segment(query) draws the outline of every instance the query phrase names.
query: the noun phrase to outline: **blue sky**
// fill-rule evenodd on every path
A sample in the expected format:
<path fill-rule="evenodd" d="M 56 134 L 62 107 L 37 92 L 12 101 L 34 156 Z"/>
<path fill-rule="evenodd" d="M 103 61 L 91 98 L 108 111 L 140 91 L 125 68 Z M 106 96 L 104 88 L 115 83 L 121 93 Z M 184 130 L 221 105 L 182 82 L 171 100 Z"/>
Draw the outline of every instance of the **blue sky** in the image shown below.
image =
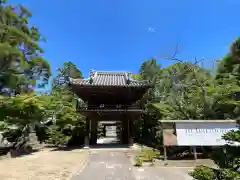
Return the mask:
<path fill-rule="evenodd" d="M 90 69 L 117 71 L 130 71 L 136 74 L 142 61 L 157 55 L 167 56 L 172 54 L 176 45 L 180 43 L 181 51 L 178 57 L 192 60 L 194 57 L 207 59 L 206 64 L 210 65 L 213 60 L 222 57 L 227 52 L 232 40 L 240 36 L 239 14 L 240 0 L 234 0 L 137 0 L 71 0 L 67 1 L 59 0 L 13 0 L 9 2 L 20 3 L 31 9 L 33 16 L 30 22 L 38 27 L 43 35 L 47 38 L 47 43 L 43 44 L 45 51 L 45 57 L 50 61 L 53 74 L 56 74 L 56 68 L 60 67 L 65 61 L 71 61 L 78 66 L 86 78 Z M 171 62 L 164 60 L 158 60 L 162 66 L 168 66 Z"/>

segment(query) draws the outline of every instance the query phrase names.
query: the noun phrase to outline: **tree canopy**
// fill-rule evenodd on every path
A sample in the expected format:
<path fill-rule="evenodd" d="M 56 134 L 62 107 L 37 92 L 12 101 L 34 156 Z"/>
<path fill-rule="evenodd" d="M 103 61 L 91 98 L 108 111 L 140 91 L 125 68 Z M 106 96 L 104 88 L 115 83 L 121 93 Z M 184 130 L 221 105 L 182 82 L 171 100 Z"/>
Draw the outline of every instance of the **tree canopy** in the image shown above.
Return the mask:
<path fill-rule="evenodd" d="M 39 46 L 39 42 L 44 40 L 39 31 L 37 27 L 29 25 L 29 18 L 31 18 L 32 14 L 30 10 L 21 5 L 14 5 L 8 4 L 6 0 L 0 0 L 0 14 L 1 12 L 0 21 L 0 92 L 6 92 L 9 94 L 13 93 L 16 94 L 32 91 L 36 84 L 36 80 L 40 80 L 42 85 L 46 84 L 50 75 L 51 75 L 49 62 L 45 60 L 43 56 L 44 50 Z"/>
<path fill-rule="evenodd" d="M 183 61 L 175 57 L 168 60 L 174 60 L 177 62 L 165 68 L 161 68 L 157 61 L 152 59 L 143 62 L 140 68 L 139 74 L 134 75 L 135 78 L 152 80 L 154 83 L 154 88 L 150 89 L 143 99 L 143 103 L 145 104 L 145 112 L 140 121 L 138 121 L 136 129 L 137 133 L 135 140 L 155 146 L 162 143 L 162 138 L 157 132 L 159 131 L 158 127 L 160 126 L 158 122 L 159 119 L 180 119 L 184 120 L 191 119 L 239 119 L 240 115 L 240 92 L 239 76 L 240 70 L 240 47 L 239 49 L 240 39 L 236 39 L 231 45 L 230 52 L 219 61 L 216 74 L 212 74 L 199 65 L 198 61 L 194 62 Z M 239 161 L 240 155 L 239 147 L 227 145 L 213 152 L 212 158 L 219 167 L 219 170 L 215 170 L 208 167 L 199 166 L 191 174 L 194 179 L 199 180 L 210 180 L 215 179 L 220 180 L 237 179 L 240 175 L 239 167 L 240 167 Z M 229 133 L 223 136 L 226 140 L 231 141 L 240 142 L 240 130 Z"/>

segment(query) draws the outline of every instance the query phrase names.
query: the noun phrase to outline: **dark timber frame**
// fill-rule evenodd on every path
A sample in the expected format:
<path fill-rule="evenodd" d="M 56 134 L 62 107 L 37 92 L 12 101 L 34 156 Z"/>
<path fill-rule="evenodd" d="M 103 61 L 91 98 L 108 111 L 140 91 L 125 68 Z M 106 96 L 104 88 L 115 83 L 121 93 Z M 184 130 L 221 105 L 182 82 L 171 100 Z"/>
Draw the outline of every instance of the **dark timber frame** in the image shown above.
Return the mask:
<path fill-rule="evenodd" d="M 141 116 L 142 110 L 139 104 L 137 103 L 152 85 L 149 81 L 134 80 L 131 73 L 127 72 L 122 72 L 90 71 L 90 75 L 88 79 L 79 79 L 69 78 L 69 84 L 72 90 L 83 102 L 78 101 L 77 108 L 78 110 L 86 115 L 87 119 L 86 118 L 85 146 L 88 147 L 89 145 L 89 138 L 90 136 L 90 144 L 96 144 L 97 138 L 97 121 L 118 121 L 122 122 L 122 136 L 121 143 L 126 144 L 133 145 L 133 122 Z"/>

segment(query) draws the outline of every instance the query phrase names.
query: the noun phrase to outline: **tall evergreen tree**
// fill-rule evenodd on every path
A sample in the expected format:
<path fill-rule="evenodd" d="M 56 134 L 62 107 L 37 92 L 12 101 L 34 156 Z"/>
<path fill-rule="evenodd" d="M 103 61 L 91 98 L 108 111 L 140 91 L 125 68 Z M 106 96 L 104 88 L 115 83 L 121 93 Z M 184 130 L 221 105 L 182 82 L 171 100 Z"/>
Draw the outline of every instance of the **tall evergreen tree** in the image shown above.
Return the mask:
<path fill-rule="evenodd" d="M 65 62 L 62 67 L 58 69 L 57 76 L 54 78 L 53 87 L 62 86 L 67 86 L 69 77 L 73 78 L 82 79 L 83 77 L 82 73 L 76 66 L 76 65 L 71 62 Z"/>
<path fill-rule="evenodd" d="M 76 100 L 78 97 L 69 89 L 68 84 L 69 77 L 76 78 L 83 78 L 81 71 L 71 62 L 65 62 L 62 67 L 58 69 L 56 77 L 54 77 L 51 95 L 45 98 L 49 101 L 45 104 L 47 105 L 47 110 L 51 112 L 56 120 L 54 124 L 47 128 L 47 133 L 49 137 L 48 142 L 52 144 L 59 145 L 75 144 L 79 144 L 83 143 L 84 133 L 84 129 L 85 117 L 78 112 L 76 108 Z"/>
<path fill-rule="evenodd" d="M 0 91 L 2 94 L 5 90 L 8 94 L 17 94 L 27 92 L 33 90 L 36 84 L 36 80 L 40 80 L 42 86 L 48 82 L 48 79 L 51 74 L 50 70 L 50 66 L 48 62 L 44 59 L 42 55 L 44 51 L 39 45 L 38 43 L 44 40 L 36 26 L 30 26 L 28 22 L 30 17 L 32 16 L 31 12 L 26 8 L 21 5 L 14 5 L 7 3 L 7 0 L 1 0 L 0 3 Z"/>

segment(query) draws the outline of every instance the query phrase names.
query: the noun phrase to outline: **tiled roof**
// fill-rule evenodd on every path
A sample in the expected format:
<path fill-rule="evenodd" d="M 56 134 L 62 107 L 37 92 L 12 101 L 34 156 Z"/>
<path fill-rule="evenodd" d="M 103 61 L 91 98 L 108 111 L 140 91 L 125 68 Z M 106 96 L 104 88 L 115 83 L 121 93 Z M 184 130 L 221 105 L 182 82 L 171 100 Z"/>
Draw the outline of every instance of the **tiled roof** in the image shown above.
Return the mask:
<path fill-rule="evenodd" d="M 141 86 L 146 87 L 151 87 L 151 83 L 148 81 L 141 81 L 132 79 L 132 74 L 128 72 L 112 72 L 96 71 L 92 71 L 90 77 L 87 79 L 79 79 L 69 78 L 70 84 L 74 85 L 87 86 L 112 86 L 131 87 L 137 87 Z"/>

